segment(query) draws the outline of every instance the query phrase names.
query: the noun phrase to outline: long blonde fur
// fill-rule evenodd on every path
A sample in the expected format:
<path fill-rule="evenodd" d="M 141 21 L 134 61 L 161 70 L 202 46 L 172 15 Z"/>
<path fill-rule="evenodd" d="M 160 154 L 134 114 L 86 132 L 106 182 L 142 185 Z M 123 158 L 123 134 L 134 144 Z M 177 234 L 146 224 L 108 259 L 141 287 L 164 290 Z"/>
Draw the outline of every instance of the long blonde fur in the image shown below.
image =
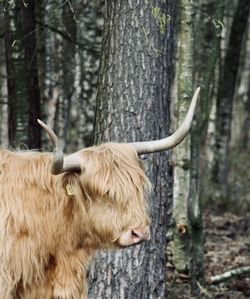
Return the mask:
<path fill-rule="evenodd" d="M 0 149 L 0 298 L 9 299 L 19 298 L 24 299 L 79 299 L 87 298 L 87 285 L 85 275 L 92 256 L 97 249 L 115 247 L 117 238 L 128 228 L 143 224 L 148 226 L 149 222 L 146 197 L 150 184 L 141 166 L 136 153 L 130 145 L 110 143 L 86 149 L 79 152 L 82 158 L 82 173 L 68 173 L 57 176 L 50 175 L 50 169 L 52 157 L 51 153 L 40 153 L 32 152 L 18 153 Z M 65 190 L 69 184 L 74 194 L 69 196 Z"/>

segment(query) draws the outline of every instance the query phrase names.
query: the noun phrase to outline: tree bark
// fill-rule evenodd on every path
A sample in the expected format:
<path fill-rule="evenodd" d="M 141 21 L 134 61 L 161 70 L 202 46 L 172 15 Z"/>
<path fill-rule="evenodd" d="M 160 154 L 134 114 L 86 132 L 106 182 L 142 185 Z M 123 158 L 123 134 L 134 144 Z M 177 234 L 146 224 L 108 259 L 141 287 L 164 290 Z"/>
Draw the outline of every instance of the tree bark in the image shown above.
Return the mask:
<path fill-rule="evenodd" d="M 95 136 L 96 143 L 112 140 L 121 142 L 147 140 L 159 138 L 168 135 L 169 119 L 170 89 L 173 72 L 172 66 L 174 41 L 175 1 L 116 1 L 107 1 L 107 17 L 104 28 L 103 45 L 99 78 L 98 100 L 96 113 Z M 103 253 L 99 254 L 89 272 L 89 281 L 90 285 L 89 298 L 124 298 L 128 299 L 141 298 L 166 298 L 166 262 L 165 249 L 167 241 L 166 236 L 170 218 L 170 196 L 172 192 L 170 170 L 168 162 L 168 152 L 148 156 L 146 170 L 152 182 L 154 191 L 150 203 L 152 217 L 151 236 L 150 242 L 120 251 Z"/>
<path fill-rule="evenodd" d="M 242 40 L 246 29 L 250 6 L 249 0 L 239 0 L 233 19 L 228 46 L 226 52 L 223 66 L 220 72 L 217 100 L 216 109 L 216 127 L 214 163 L 212 175 L 212 179 L 217 186 L 220 193 L 223 198 L 226 198 L 228 194 L 228 157 L 231 134 L 231 127 L 233 104 L 237 78 Z"/>

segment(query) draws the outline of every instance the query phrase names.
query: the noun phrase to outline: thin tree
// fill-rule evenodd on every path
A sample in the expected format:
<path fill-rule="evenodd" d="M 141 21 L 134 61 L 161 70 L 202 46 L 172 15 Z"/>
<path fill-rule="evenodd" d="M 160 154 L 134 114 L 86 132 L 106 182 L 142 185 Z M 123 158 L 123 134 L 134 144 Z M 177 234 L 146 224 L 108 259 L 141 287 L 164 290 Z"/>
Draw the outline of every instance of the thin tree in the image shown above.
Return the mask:
<path fill-rule="evenodd" d="M 178 97 L 176 103 L 177 127 L 187 109 L 193 91 L 197 86 L 201 86 L 201 95 L 199 101 L 199 108 L 196 114 L 196 119 L 192 127 L 191 138 L 186 138 L 178 147 L 175 152 L 174 160 L 173 225 L 173 236 L 169 248 L 171 255 L 171 261 L 177 274 L 181 274 L 181 277 L 189 278 L 193 287 L 193 291 L 199 294 L 198 282 L 202 283 L 204 273 L 203 256 L 203 242 L 202 215 L 200 193 L 200 162 L 201 144 L 205 139 L 209 116 L 211 110 L 212 104 L 211 96 L 213 92 L 215 67 L 219 57 L 219 53 L 220 38 L 222 29 L 223 1 L 213 2 L 205 0 L 195 3 L 191 1 L 181 0 L 178 7 L 178 46 L 176 80 L 176 86 Z"/>
<path fill-rule="evenodd" d="M 178 147 L 175 152 L 174 163 L 174 174 L 173 197 L 173 239 L 170 246 L 172 254 L 172 262 L 176 270 L 181 273 L 189 274 L 191 265 L 191 230 L 188 215 L 188 202 L 189 196 L 190 174 L 190 137 L 187 137 Z M 179 24 L 178 39 L 177 80 L 177 91 L 178 97 L 176 113 L 178 118 L 176 122 L 176 127 L 179 126 L 188 108 L 192 95 L 194 86 L 193 85 L 193 39 L 194 39 L 192 18 L 193 12 L 193 4 L 189 1 L 179 0 L 178 13 Z"/>

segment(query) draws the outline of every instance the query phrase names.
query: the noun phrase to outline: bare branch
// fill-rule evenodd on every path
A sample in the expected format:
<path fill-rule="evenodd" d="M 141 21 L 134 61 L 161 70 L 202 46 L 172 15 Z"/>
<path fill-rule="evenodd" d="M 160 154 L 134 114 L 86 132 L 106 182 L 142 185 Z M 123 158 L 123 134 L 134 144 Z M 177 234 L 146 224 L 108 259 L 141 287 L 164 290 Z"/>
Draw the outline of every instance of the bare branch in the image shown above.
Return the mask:
<path fill-rule="evenodd" d="M 244 266 L 246 267 L 241 267 L 231 270 L 219 275 L 213 276 L 209 278 L 209 283 L 212 284 L 218 284 L 222 282 L 224 282 L 231 279 L 235 277 L 242 276 L 246 276 L 250 275 L 250 266 Z"/>

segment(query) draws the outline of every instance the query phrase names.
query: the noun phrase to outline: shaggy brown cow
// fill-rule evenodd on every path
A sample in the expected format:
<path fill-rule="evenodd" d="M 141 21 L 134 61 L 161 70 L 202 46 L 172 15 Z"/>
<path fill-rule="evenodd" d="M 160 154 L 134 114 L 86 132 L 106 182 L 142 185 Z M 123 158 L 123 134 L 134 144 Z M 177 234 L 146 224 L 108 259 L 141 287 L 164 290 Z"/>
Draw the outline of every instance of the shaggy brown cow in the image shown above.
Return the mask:
<path fill-rule="evenodd" d="M 179 129 L 171 136 L 159 141 L 138 143 L 122 144 L 110 143 L 85 149 L 64 158 L 56 136 L 43 122 L 39 122 L 49 134 L 56 147 L 55 156 L 49 153 L 27 152 L 20 153 L 4 150 L 0 151 L 0 269 L 0 299 L 6 299 L 78 299 L 87 297 L 86 270 L 95 251 L 101 248 L 117 248 L 136 244 L 150 237 L 149 226 L 150 222 L 147 204 L 147 194 L 150 189 L 150 183 L 143 170 L 137 154 L 159 151 L 176 146 L 188 133 L 192 120 L 199 90 L 197 90 L 194 96 L 185 120 Z"/>

